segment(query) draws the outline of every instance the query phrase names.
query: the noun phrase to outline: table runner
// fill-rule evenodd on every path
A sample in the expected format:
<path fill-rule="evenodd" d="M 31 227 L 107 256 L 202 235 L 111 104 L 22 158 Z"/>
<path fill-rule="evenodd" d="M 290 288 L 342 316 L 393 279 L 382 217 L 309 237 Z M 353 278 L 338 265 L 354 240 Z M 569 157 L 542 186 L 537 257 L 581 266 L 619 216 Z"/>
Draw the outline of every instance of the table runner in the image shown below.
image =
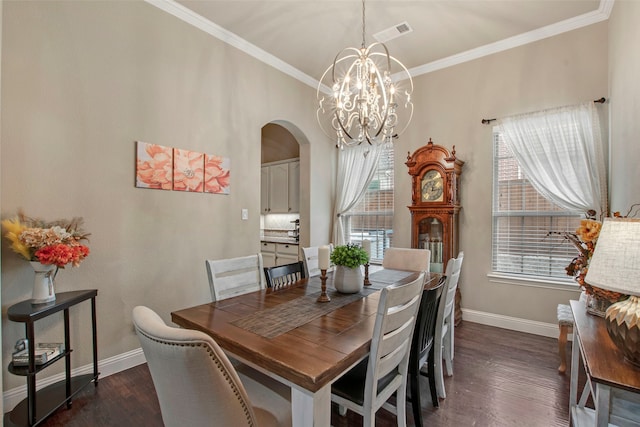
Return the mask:
<path fill-rule="evenodd" d="M 271 339 L 312 321 L 341 307 L 365 297 L 377 291 L 377 289 L 371 289 L 367 287 L 360 292 L 352 294 L 342 294 L 333 289 L 328 289 L 327 293 L 332 301 L 324 303 L 317 302 L 320 292 L 298 298 L 268 309 L 260 310 L 231 322 L 231 324 L 264 337 Z"/>
<path fill-rule="evenodd" d="M 397 270 L 387 269 L 383 269 L 373 273 L 369 275 L 369 279 L 373 288 L 380 289 L 390 285 L 402 280 L 411 275 L 417 273 L 413 271 Z"/>
<path fill-rule="evenodd" d="M 388 270 L 380 270 L 370 275 L 371 286 L 367 286 L 360 292 L 353 294 L 342 294 L 331 288 L 326 291 L 331 299 L 328 303 L 316 302 L 320 292 L 298 298 L 268 309 L 260 310 L 231 322 L 233 325 L 267 338 L 271 339 L 312 321 L 352 302 L 356 301 L 389 285 L 405 278 L 414 273 L 410 271 Z"/>

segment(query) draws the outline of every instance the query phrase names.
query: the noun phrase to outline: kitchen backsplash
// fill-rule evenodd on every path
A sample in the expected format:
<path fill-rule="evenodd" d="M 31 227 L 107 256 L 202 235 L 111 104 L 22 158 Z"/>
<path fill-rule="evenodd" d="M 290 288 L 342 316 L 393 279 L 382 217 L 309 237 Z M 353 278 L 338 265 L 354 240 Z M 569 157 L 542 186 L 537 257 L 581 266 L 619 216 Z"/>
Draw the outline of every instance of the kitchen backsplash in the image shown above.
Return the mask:
<path fill-rule="evenodd" d="M 287 237 L 287 232 L 295 230 L 295 221 L 299 219 L 299 214 L 269 214 L 267 215 L 261 215 L 261 237 L 267 236 L 278 237 Z"/>

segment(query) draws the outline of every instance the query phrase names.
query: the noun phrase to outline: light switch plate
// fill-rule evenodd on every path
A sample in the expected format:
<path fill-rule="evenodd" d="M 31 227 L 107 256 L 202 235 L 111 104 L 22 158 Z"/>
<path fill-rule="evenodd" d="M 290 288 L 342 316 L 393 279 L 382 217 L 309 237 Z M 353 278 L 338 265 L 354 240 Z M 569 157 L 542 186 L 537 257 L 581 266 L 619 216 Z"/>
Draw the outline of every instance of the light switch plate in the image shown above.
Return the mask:
<path fill-rule="evenodd" d="M 242 209 L 241 214 L 241 219 L 244 220 L 248 220 L 248 209 Z"/>

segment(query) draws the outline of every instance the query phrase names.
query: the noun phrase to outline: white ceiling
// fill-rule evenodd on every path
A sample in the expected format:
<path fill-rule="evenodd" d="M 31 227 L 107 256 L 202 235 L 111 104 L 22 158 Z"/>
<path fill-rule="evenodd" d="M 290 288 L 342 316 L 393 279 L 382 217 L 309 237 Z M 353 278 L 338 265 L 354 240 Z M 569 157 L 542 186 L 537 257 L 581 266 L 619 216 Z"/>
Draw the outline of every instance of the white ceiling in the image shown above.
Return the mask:
<path fill-rule="evenodd" d="M 414 31 L 386 43 L 390 53 L 404 64 L 414 76 L 548 37 L 608 19 L 614 0 L 424 0 L 412 1 L 390 0 L 366 0 L 366 45 L 374 43 L 373 34 L 406 21 Z M 268 63 L 313 87 L 339 51 L 346 47 L 360 47 L 362 40 L 362 6 L 360 0 L 176 0 L 147 0 L 147 1 Z"/>

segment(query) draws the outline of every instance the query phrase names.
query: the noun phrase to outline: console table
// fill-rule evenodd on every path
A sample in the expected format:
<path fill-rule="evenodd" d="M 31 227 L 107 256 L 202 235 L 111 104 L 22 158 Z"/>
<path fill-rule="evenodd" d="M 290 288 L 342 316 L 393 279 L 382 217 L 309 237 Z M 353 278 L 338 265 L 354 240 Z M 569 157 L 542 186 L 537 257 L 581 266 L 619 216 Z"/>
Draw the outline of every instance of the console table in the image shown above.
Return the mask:
<path fill-rule="evenodd" d="M 570 301 L 574 319 L 574 341 L 572 347 L 570 394 L 570 418 L 572 425 L 577 427 L 588 426 L 640 426 L 640 369 L 625 361 L 622 354 L 609 337 L 604 319 L 587 313 L 584 301 Z M 578 401 L 578 378 L 580 367 L 580 360 L 582 360 L 587 381 Z M 586 408 L 586 403 L 590 394 L 593 398 L 595 409 Z"/>
<path fill-rule="evenodd" d="M 72 397 L 84 387 L 92 382 L 97 386 L 99 376 L 97 359 L 96 310 L 95 299 L 97 295 L 96 289 L 57 293 L 55 302 L 40 304 L 32 304 L 30 299 L 10 306 L 7 313 L 9 320 L 24 323 L 28 342 L 29 366 L 14 366 L 10 363 L 8 369 L 13 374 L 27 377 L 27 398 L 22 401 L 10 412 L 5 415 L 4 420 L 5 426 L 33 426 L 38 424 L 64 404 L 70 409 L 72 402 Z M 69 326 L 69 307 L 90 299 L 91 303 L 93 358 L 93 374 L 80 375 L 75 377 L 71 377 L 71 352 Z M 64 310 L 64 353 L 41 365 L 36 365 L 34 357 L 35 343 L 34 322 L 43 318 Z M 62 358 L 65 358 L 65 379 L 42 389 L 36 392 L 36 374 Z"/>

